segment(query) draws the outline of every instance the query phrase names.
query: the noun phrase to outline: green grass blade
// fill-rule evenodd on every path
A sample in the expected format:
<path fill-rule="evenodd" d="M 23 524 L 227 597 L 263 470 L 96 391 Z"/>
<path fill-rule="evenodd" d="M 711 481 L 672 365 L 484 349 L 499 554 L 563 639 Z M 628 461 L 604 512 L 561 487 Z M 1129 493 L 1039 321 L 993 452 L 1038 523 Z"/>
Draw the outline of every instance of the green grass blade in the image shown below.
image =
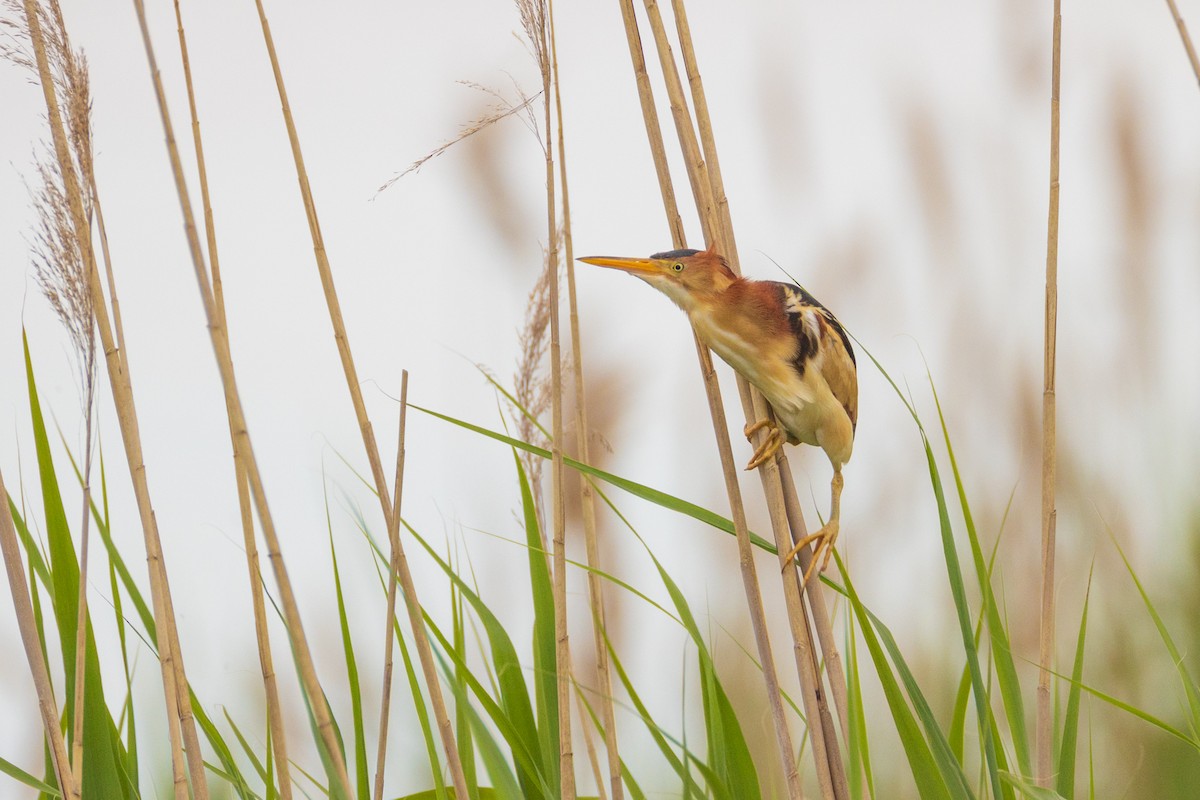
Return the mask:
<path fill-rule="evenodd" d="M 844 582 L 845 592 L 874 665 L 895 724 L 897 733 L 908 760 L 918 793 L 923 800 L 949 800 L 951 796 L 949 789 L 941 774 L 928 743 L 922 735 L 920 727 L 906 701 L 877 636 L 868 613 L 859 599 L 838 552 L 833 552 Z"/>
<path fill-rule="evenodd" d="M 517 771 L 521 795 L 526 800 L 549 799 L 556 796 L 557 788 L 552 789 L 545 781 L 545 776 L 540 770 L 540 750 L 534 729 L 532 741 L 529 737 L 530 731 L 512 721 L 507 709 L 488 694 L 486 688 L 466 665 L 464 654 L 454 651 L 449 641 L 427 612 L 423 614 L 426 627 L 456 666 L 461 665 L 461 672 L 469 688 L 510 748 Z"/>
<path fill-rule="evenodd" d="M 980 732 L 985 754 L 985 761 L 994 798 L 1002 796 L 995 744 L 993 740 L 989 699 L 984 686 L 977 649 L 974 640 L 963 578 L 951 527 L 940 475 L 928 437 L 916 411 L 895 382 L 872 353 L 859 343 L 860 347 L 891 386 L 909 413 L 918 429 L 926 455 L 928 469 L 937 507 L 946 568 L 970 673 Z"/>
<path fill-rule="evenodd" d="M 392 635 L 400 653 L 407 681 L 422 734 L 431 773 L 439 800 L 446 800 L 446 787 L 442 775 L 440 762 L 429 711 L 413 661 L 400 624 L 400 614 L 391 619 Z M 364 520 L 358 519 L 358 524 L 375 556 L 374 563 L 382 595 L 386 597 L 388 583 L 383 569 L 390 569 L 390 558 L 370 540 Z"/>
<path fill-rule="evenodd" d="M 472 589 L 416 530 L 402 520 L 406 531 L 420 544 L 459 591 L 475 613 L 487 633 L 493 669 L 500 687 L 500 703 L 488 713 L 496 723 L 502 722 L 507 726 L 500 732 L 513 749 L 513 756 L 522 788 L 530 798 L 542 796 L 546 785 L 537 727 L 523 673 L 515 648 L 505 629 L 493 612 Z M 473 692 L 481 699 L 491 700 L 482 684 L 466 669 L 464 660 L 464 673 Z M 443 646 L 450 650 L 455 662 L 463 660 L 443 639 Z"/>
<path fill-rule="evenodd" d="M 1001 773 L 1001 778 L 1006 785 L 1020 791 L 1022 795 L 1030 800 L 1065 800 L 1060 794 L 1048 788 L 1038 786 L 1025 777 L 1005 771 Z"/>
<path fill-rule="evenodd" d="M 858 662 L 856 626 L 856 616 L 849 614 L 846 621 L 846 669 L 847 673 L 849 746 L 848 751 L 850 766 L 848 778 L 851 795 L 856 800 L 862 800 L 864 787 L 871 800 L 875 797 L 874 781 L 871 766 L 869 744 L 866 729 L 866 718 L 862 695 L 861 675 Z"/>
<path fill-rule="evenodd" d="M 695 504 L 658 490 L 582 463 L 572 458 L 564 456 L 565 465 L 585 475 L 597 478 L 642 499 L 693 518 L 730 535 L 734 535 L 733 524 L 729 519 Z M 410 403 L 410 408 L 545 459 L 551 459 L 550 451 L 497 432 Z M 751 533 L 751 541 L 758 547 L 772 553 L 777 552 L 774 545 L 756 534 Z"/>
<path fill-rule="evenodd" d="M 1110 531 L 1110 536 L 1146 607 L 1165 646 L 1177 670 L 1186 695 L 1190 714 L 1189 722 L 1193 739 L 1200 739 L 1200 689 L 1187 668 L 1185 660 L 1175 643 L 1166 626 L 1120 545 Z"/>
<path fill-rule="evenodd" d="M 0 772 L 29 787 L 37 790 L 45 795 L 56 797 L 62 796 L 57 786 L 51 785 L 36 778 L 0 756 Z"/>
<path fill-rule="evenodd" d="M 533 639 L 534 672 L 533 677 L 537 710 L 537 735 L 540 742 L 543 766 L 547 782 L 552 786 L 559 785 L 559 723 L 556 621 L 552 584 L 547 557 L 542 553 L 543 543 L 536 508 L 526 472 L 515 449 L 513 455 L 518 477 L 526 537 L 530 586 L 534 614 Z"/>
<path fill-rule="evenodd" d="M 354 771 L 357 783 L 358 800 L 371 800 L 370 795 L 371 788 L 368 774 L 363 713 L 358 668 L 350 632 L 337 558 L 330 524 L 329 535 L 330 554 L 333 571 L 340 629 L 347 672 L 348 687 L 350 695 L 354 733 L 355 757 Z M 329 523 L 328 503 L 326 499 L 326 516 Z"/>
<path fill-rule="evenodd" d="M 991 570 L 985 563 L 983 552 L 975 525 L 943 412 L 931 374 L 929 380 L 961 508 L 982 597 L 983 613 L 987 618 L 992 660 L 995 666 L 1001 695 L 1020 770 L 1025 775 L 1033 774 L 1022 692 L 1006 630 L 1000 615 L 991 580 Z"/>
<path fill-rule="evenodd" d="M 641 720 L 668 764 L 680 780 L 682 791 L 693 792 L 701 797 L 705 795 L 703 788 L 696 782 L 680 757 L 675 752 L 660 726 L 655 722 L 648 709 L 633 685 L 618 655 L 605 634 L 605 641 L 610 657 L 610 662 Z M 687 749 L 683 749 L 684 759 L 688 757 Z M 703 775 L 706 769 L 700 769 Z"/>
<path fill-rule="evenodd" d="M 1072 682 L 1068 697 L 1067 707 L 1062 728 L 1062 736 L 1058 761 L 1058 774 L 1056 786 L 1058 793 L 1069 800 L 1074 797 L 1075 766 L 1078 734 L 1079 712 L 1088 612 L 1090 597 L 1091 571 L 1089 578 L 1077 639 L 1077 643 L 1072 672 Z"/>
<path fill-rule="evenodd" d="M 206 763 L 210 771 L 222 778 L 231 786 L 241 800 L 256 800 L 259 796 L 251 790 L 229 748 L 216 726 L 207 715 L 193 693 L 191 697 L 192 714 L 224 769 L 219 771 Z"/>
<path fill-rule="evenodd" d="M 68 721 L 67 740 L 73 735 L 74 725 L 76 654 L 76 635 L 80 573 L 75 549 L 67 521 L 38 396 L 27 337 L 23 337 L 28 393 L 48 544 L 50 579 L 54 588 L 52 605 L 61 648 L 65 691 L 62 705 Z M 82 766 L 81 790 L 86 797 L 130 798 L 133 787 L 124 776 L 130 773 L 119 764 L 125 755 L 114 722 L 105 702 L 98 656 L 90 616 L 85 629 L 83 720 L 84 762 Z"/>
<path fill-rule="evenodd" d="M 243 753 L 265 785 L 265 794 L 268 798 L 272 796 L 274 787 L 267 768 L 235 722 L 227 709 L 223 709 L 223 715 L 234 735 Z M 265 752 L 268 761 L 271 756 L 270 741 L 268 740 Z"/>
<path fill-rule="evenodd" d="M 460 758 L 467 790 L 471 800 L 479 800 L 478 779 L 476 770 L 474 740 L 469 717 L 470 708 L 465 679 L 462 673 L 462 667 L 456 663 L 452 682 L 455 698 L 455 722 L 456 744 Z M 454 649 L 460 653 L 466 653 L 466 644 L 463 599 L 454 585 L 450 584 L 450 595 L 452 615 Z M 516 786 L 514 776 L 512 785 Z"/>

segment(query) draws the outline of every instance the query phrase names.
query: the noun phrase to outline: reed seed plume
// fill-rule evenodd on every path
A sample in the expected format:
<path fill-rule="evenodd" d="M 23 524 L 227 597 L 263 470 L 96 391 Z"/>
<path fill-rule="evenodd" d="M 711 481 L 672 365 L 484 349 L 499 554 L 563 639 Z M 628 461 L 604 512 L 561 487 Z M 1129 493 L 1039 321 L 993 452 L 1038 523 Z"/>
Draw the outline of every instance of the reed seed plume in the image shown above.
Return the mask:
<path fill-rule="evenodd" d="M 537 136 L 537 129 L 532 120 L 530 105 L 541 94 L 540 92 L 527 96 L 518 89 L 520 100 L 515 104 L 507 99 L 498 91 L 473 82 L 459 80 L 460 84 L 483 92 L 493 97 L 494 102 L 483 115 L 465 124 L 457 135 L 410 164 L 406 169 L 390 178 L 375 191 L 377 195 L 388 189 L 405 176 L 418 171 L 428 162 L 440 156 L 457 144 L 507 118 L 517 115 L 527 117 L 526 124 Z"/>
<path fill-rule="evenodd" d="M 518 338 L 520 352 L 513 381 L 514 395 L 519 405 L 526 413 L 514 410 L 513 417 L 519 438 L 532 444 L 548 448 L 550 442 L 537 422 L 549 411 L 552 389 L 548 363 L 550 310 L 550 270 L 543 267 L 528 295 L 524 323 Z M 535 489 L 534 496 L 540 500 L 541 493 L 535 490 L 540 484 L 544 460 L 522 452 L 522 458 L 532 485 Z M 548 264 L 549 256 L 547 252 L 543 263 Z"/>
<path fill-rule="evenodd" d="M 39 183 L 29 188 L 36 219 L 30 246 L 35 278 L 48 302 L 68 332 L 86 378 L 94 373 L 95 359 L 92 297 L 89 290 L 85 268 L 72 222 L 61 170 L 52 156 L 39 159 L 36 164 Z"/>
<path fill-rule="evenodd" d="M 542 0 L 516 0 L 516 4 L 524 31 L 532 56 L 540 69 L 549 72 L 549 61 L 545 38 L 546 22 L 546 3 Z"/>
<path fill-rule="evenodd" d="M 95 356 L 92 300 L 81 246 L 90 231 L 76 231 L 70 208 L 65 177 L 51 147 L 35 157 L 36 183 L 27 185 L 37 221 L 30 241 L 35 278 L 45 297 L 69 333 L 83 373 L 85 387 L 91 384 L 95 369 Z M 89 223 L 93 217 L 94 197 L 89 189 L 92 171 L 91 98 L 87 61 L 83 53 L 72 48 L 58 1 L 51 0 L 37 6 L 53 81 L 67 129 L 69 147 L 77 184 L 83 188 L 84 214 Z M 17 0 L 4 0 L 0 26 L 0 57 L 30 72 L 35 83 L 39 79 L 23 4 Z"/>

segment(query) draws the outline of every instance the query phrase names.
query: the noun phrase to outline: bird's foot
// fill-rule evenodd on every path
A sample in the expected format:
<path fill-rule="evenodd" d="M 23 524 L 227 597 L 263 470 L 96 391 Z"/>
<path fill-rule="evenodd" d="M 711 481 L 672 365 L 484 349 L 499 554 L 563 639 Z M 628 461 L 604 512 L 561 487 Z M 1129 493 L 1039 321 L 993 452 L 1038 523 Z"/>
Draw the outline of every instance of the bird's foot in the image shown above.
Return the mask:
<path fill-rule="evenodd" d="M 815 571 L 818 575 L 827 568 L 833 552 L 833 547 L 840 530 L 840 525 L 837 519 L 832 519 L 818 531 L 801 539 L 787 555 L 783 561 L 785 570 L 800 551 L 811 543 L 816 543 L 811 561 L 802 579 L 801 590 L 805 587 Z"/>
<path fill-rule="evenodd" d="M 744 428 L 744 434 L 749 441 L 753 434 L 764 428 L 768 428 L 769 432 L 761 445 L 757 448 L 750 461 L 744 469 L 748 471 L 752 470 L 766 462 L 779 450 L 783 443 L 783 438 L 778 427 L 772 419 L 763 419 L 751 424 L 747 424 Z"/>

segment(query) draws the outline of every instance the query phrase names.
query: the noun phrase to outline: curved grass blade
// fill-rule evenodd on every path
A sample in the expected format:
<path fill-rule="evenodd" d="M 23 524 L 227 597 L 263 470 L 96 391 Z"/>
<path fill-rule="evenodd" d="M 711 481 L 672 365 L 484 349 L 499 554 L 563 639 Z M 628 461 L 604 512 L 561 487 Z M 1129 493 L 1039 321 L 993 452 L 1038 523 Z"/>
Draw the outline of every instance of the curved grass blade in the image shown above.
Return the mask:
<path fill-rule="evenodd" d="M 330 524 L 329 531 L 329 542 L 338 612 L 339 623 L 347 672 L 347 682 L 350 695 L 354 733 L 355 759 L 354 769 L 357 785 L 358 800 L 370 800 L 370 787 L 367 762 L 362 702 L 357 663 L 352 643 L 337 558 Z M 329 523 L 328 503 L 326 499 L 326 518 Z"/>
<path fill-rule="evenodd" d="M 76 642 L 80 573 L 77 556 L 64 509 L 37 390 L 27 338 L 23 336 L 28 396 L 42 498 L 49 557 L 49 576 L 54 587 L 52 605 L 60 643 L 66 690 L 63 707 L 66 712 L 68 737 L 73 737 L 75 704 Z M 84 641 L 83 756 L 81 788 L 84 797 L 127 798 L 133 796 L 134 788 L 120 763 L 124 758 L 124 749 L 104 698 L 101 673 L 91 619 L 86 622 Z"/>
<path fill-rule="evenodd" d="M 729 519 L 695 504 L 661 491 L 585 464 L 564 455 L 565 465 L 585 475 L 592 476 L 642 499 L 693 518 L 728 534 L 734 535 L 733 524 Z M 409 403 L 410 408 L 548 460 L 552 457 L 550 451 L 497 432 Z M 751 533 L 751 539 L 754 545 L 771 553 L 776 553 L 776 546 L 756 534 Z"/>
<path fill-rule="evenodd" d="M 1200 738 L 1200 689 L 1187 668 L 1185 660 L 1175 643 L 1162 619 L 1116 538 L 1109 530 L 1110 537 L 1133 581 L 1177 670 L 1186 695 L 1190 714 L 1189 724 L 1191 728 L 1193 744 Z"/>
<path fill-rule="evenodd" d="M 1005 627 L 1001 618 L 991 582 L 991 568 L 985 564 L 982 550 L 942 409 L 932 377 L 927 370 L 927 375 L 935 404 L 961 508 L 982 597 L 982 614 L 986 616 L 992 659 L 995 666 L 1001 695 L 1021 774 L 1032 775 L 1032 764 L 1021 688 Z"/>
<path fill-rule="evenodd" d="M 558 677 L 555 606 L 548 560 L 541 552 L 543 543 L 534 500 L 526 471 L 514 448 L 513 455 L 518 477 L 526 536 L 531 595 L 534 612 L 533 643 L 535 696 L 537 707 L 537 734 L 540 744 L 547 783 L 552 787 L 560 784 L 558 750 L 559 746 Z"/>
<path fill-rule="evenodd" d="M 930 747 L 924 738 L 913 714 L 905 700 L 871 623 L 871 619 L 856 592 L 838 552 L 834 551 L 833 555 L 837 563 L 845 585 L 845 591 L 852 611 L 858 620 L 860 629 L 878 676 L 902 745 L 909 763 L 918 793 L 923 800 L 942 800 L 951 798 L 949 788 L 943 779 Z"/>
<path fill-rule="evenodd" d="M 1089 603 L 1090 599 L 1091 571 L 1089 569 L 1089 577 L 1078 635 L 1072 673 L 1072 679 L 1063 726 L 1058 762 L 1058 776 L 1056 786 L 1058 793 L 1069 800 L 1074 797 L 1075 766 L 1078 731 L 1080 699 Z"/>
<path fill-rule="evenodd" d="M 61 793 L 57 787 L 44 782 L 36 778 L 0 756 L 0 772 L 31 788 L 37 790 L 44 795 L 52 797 L 62 797 Z"/>
<path fill-rule="evenodd" d="M 985 689 L 977 650 L 974 640 L 962 572 L 950 523 L 940 473 L 926 432 L 916 411 L 891 377 L 872 353 L 858 342 L 862 350 L 892 387 L 909 412 L 919 431 L 926 456 L 930 479 L 937 506 L 946 568 L 967 660 L 970 670 L 981 739 L 983 743 L 986 764 L 994 798 L 1003 796 L 996 753 L 990 721 L 992 716 L 988 695 Z"/>

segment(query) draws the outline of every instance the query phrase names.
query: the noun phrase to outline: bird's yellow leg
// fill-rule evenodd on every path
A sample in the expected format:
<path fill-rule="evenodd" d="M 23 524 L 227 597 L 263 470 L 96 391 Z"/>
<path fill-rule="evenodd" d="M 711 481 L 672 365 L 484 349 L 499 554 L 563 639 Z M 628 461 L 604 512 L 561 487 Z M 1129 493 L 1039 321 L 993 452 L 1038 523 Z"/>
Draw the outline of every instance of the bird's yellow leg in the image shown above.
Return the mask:
<path fill-rule="evenodd" d="M 835 468 L 831 486 L 831 513 L 829 521 L 818 531 L 801 539 L 784 559 L 785 568 L 802 549 L 813 542 L 817 543 L 810 563 L 803 577 L 801 588 L 807 585 L 814 572 L 823 572 L 827 567 L 832 555 L 832 549 L 840 531 L 840 496 L 843 486 L 843 479 L 840 468 Z"/>
<path fill-rule="evenodd" d="M 778 451 L 783 443 L 783 438 L 777 425 L 773 419 L 768 417 L 751 424 L 747 424 L 744 428 L 744 433 L 749 441 L 754 433 L 764 428 L 768 428 L 769 432 L 753 455 L 745 470 L 752 470 L 764 463 Z"/>

